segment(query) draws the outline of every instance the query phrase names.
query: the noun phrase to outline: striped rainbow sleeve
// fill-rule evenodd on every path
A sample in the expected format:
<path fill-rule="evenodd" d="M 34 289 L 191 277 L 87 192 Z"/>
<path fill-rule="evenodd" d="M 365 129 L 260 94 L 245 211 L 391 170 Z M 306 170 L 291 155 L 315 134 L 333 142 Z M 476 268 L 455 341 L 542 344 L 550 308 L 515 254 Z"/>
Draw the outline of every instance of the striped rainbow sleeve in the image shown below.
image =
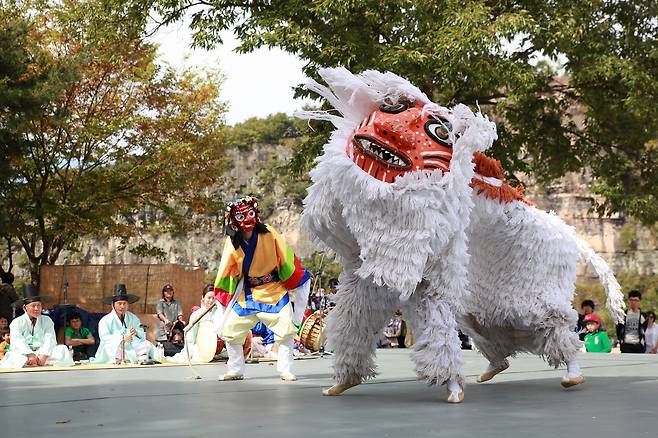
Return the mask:
<path fill-rule="evenodd" d="M 235 250 L 229 238 L 227 238 L 225 243 L 220 265 L 214 285 L 214 291 L 215 297 L 223 306 L 227 306 L 235 293 L 237 285 L 239 281 L 238 271 L 233 256 Z"/>
<path fill-rule="evenodd" d="M 281 237 L 271 228 L 269 229 L 273 234 L 276 244 L 279 261 L 278 274 L 280 280 L 286 289 L 291 290 L 303 284 L 310 278 L 310 274 L 302 266 L 298 259 L 295 255 L 291 248 L 287 246 Z"/>

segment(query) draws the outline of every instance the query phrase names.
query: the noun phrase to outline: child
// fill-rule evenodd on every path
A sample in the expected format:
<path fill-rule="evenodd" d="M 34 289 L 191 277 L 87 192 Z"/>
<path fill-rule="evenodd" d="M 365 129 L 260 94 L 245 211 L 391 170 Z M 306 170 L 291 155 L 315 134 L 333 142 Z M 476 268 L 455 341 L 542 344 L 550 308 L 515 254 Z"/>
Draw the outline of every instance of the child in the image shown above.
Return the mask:
<path fill-rule="evenodd" d="M 0 359 L 4 358 L 5 353 L 9 350 L 10 346 L 10 333 L 9 329 L 0 329 L 0 339 L 1 337 L 2 341 L 0 344 Z"/>
<path fill-rule="evenodd" d="M 80 314 L 76 312 L 72 312 L 67 315 L 67 319 L 69 324 L 65 331 L 65 344 L 73 349 L 73 361 L 88 360 L 88 347 L 95 345 L 95 339 L 88 328 L 82 326 L 82 322 Z"/>
<path fill-rule="evenodd" d="M 3 315 L 0 315 L 0 330 L 8 329 L 9 327 L 9 321 L 7 317 Z"/>
<path fill-rule="evenodd" d="M 588 352 L 611 353 L 611 345 L 607 332 L 599 330 L 602 323 L 601 319 L 597 314 L 592 313 L 585 315 L 584 320 L 588 332 L 584 339 L 586 351 Z"/>

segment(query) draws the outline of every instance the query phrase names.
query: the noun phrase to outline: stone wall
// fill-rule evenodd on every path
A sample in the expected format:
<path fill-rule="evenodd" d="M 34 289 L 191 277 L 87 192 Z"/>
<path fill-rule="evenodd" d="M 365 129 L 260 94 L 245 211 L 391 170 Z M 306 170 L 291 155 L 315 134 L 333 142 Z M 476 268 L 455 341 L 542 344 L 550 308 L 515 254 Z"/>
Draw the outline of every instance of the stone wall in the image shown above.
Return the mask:
<path fill-rule="evenodd" d="M 648 229 L 636 225 L 622 217 L 601 218 L 591 211 L 594 199 L 590 191 L 590 177 L 585 172 L 570 174 L 551 184 L 543 187 L 536 185 L 528 187 L 527 196 L 540 208 L 554 211 L 569 224 L 575 227 L 578 234 L 590 243 L 596 251 L 610 263 L 615 272 L 633 270 L 643 274 L 658 274 L 658 246 L 656 238 Z M 184 235 L 170 235 L 144 236 L 133 239 L 123 248 L 118 240 L 91 239 L 81 245 L 82 251 L 78 253 L 63 254 L 58 263 L 62 264 L 67 258 L 70 264 L 109 264 L 168 263 L 203 267 L 213 273 L 219 263 L 224 238 L 218 214 L 213 225 L 207 229 L 200 229 Z M 275 158 L 284 162 L 292 152 L 283 145 L 260 145 L 247 150 L 227 152 L 234 166 L 226 173 L 222 186 L 217 189 L 225 200 L 258 186 L 258 170 L 267 166 L 269 161 Z M 315 250 L 307 238 L 300 233 L 298 226 L 300 210 L 292 201 L 283 197 L 279 187 L 272 195 L 276 200 L 274 211 L 267 221 L 283 235 L 299 256 L 304 257 L 311 255 Z M 129 249 L 145 241 L 161 247 L 166 255 L 164 260 L 136 256 L 130 253 Z M 579 269 L 580 281 L 596 281 L 595 276 L 582 265 Z"/>
<path fill-rule="evenodd" d="M 620 215 L 602 219 L 592 209 L 596 198 L 591 192 L 591 177 L 585 172 L 571 173 L 547 186 L 532 185 L 527 188 L 526 195 L 541 209 L 554 211 L 567 223 L 575 227 L 577 234 L 590 243 L 595 251 L 609 263 L 615 272 L 628 271 L 635 271 L 641 274 L 658 274 L 658 241 L 648 228 L 638 225 Z M 578 267 L 581 280 L 593 279 L 595 275 L 582 264 Z"/>

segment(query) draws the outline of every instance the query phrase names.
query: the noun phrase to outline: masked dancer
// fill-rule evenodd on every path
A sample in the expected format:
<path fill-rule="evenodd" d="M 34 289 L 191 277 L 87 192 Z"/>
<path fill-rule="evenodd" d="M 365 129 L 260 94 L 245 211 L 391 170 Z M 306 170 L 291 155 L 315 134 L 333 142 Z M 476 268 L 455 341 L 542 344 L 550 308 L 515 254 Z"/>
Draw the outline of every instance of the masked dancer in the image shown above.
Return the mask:
<path fill-rule="evenodd" d="M 303 268 L 291 249 L 271 226 L 262 223 L 256 198 L 248 196 L 234 200 L 226 206 L 227 235 L 215 285 L 215 297 L 227 309 L 216 313 L 222 320 L 215 323 L 219 334 L 226 343 L 228 355 L 227 373 L 220 380 L 242 380 L 246 363 L 243 354 L 243 345 L 249 332 L 260 320 L 274 333 L 275 340 L 279 343 L 277 370 L 283 381 L 294 381 L 297 377 L 292 373 L 293 351 L 293 339 L 304 312 L 310 288 L 310 274 Z"/>

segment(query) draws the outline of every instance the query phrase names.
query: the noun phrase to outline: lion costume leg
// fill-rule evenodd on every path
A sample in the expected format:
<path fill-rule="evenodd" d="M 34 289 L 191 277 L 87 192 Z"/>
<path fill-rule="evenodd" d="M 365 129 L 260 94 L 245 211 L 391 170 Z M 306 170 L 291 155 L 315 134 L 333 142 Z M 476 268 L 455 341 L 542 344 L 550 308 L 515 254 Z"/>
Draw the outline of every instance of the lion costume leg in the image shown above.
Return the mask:
<path fill-rule="evenodd" d="M 551 310 L 545 315 L 541 326 L 537 333 L 537 337 L 544 340 L 537 353 L 545 357 L 550 366 L 557 367 L 562 364 L 566 364 L 567 368 L 567 374 L 562 378 L 561 385 L 566 388 L 577 385 L 585 381 L 577 361 L 577 358 L 581 345 L 578 335 L 573 329 L 576 323 L 577 315 L 574 309 L 568 308 Z"/>
<path fill-rule="evenodd" d="M 399 304 L 398 296 L 384 287 L 379 287 L 368 281 L 362 279 L 355 275 L 353 269 L 345 269 L 341 275 L 337 295 L 337 304 L 328 317 L 328 348 L 334 352 L 333 363 L 334 372 L 333 377 L 337 384 L 322 392 L 326 395 L 339 395 L 346 390 L 361 383 L 365 380 L 376 375 L 375 351 L 377 338 Z"/>
<path fill-rule="evenodd" d="M 430 385 L 439 385 L 446 384 L 449 393 L 448 402 L 457 403 L 463 401 L 464 395 L 463 389 L 464 381 L 461 371 L 463 363 L 461 349 L 461 342 L 458 335 L 458 326 L 453 312 L 449 304 L 444 300 L 439 299 L 426 291 L 418 291 L 410 300 L 405 309 L 409 314 L 415 337 L 412 355 L 418 379 L 426 382 Z"/>

